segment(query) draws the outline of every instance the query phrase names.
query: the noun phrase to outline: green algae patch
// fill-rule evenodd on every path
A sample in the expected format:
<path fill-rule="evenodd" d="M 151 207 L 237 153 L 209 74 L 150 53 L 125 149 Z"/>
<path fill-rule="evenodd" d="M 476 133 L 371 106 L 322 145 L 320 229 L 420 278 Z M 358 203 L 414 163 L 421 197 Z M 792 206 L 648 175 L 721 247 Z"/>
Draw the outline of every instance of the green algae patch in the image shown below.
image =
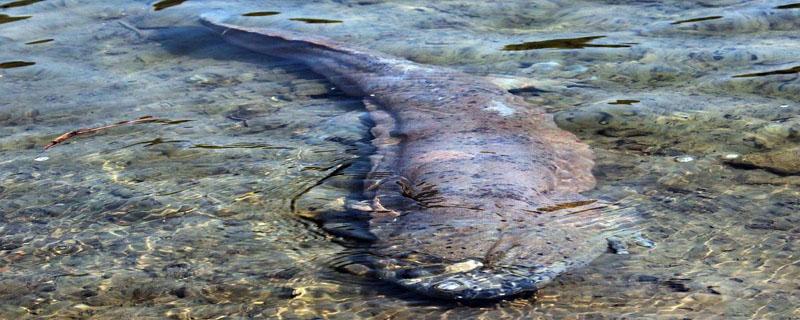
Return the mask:
<path fill-rule="evenodd" d="M 344 21 L 340 20 L 331 20 L 327 19 L 307 18 L 292 18 L 288 20 L 303 22 L 311 24 L 324 24 L 341 23 Z"/>
<path fill-rule="evenodd" d="M 43 1 L 44 0 L 21 0 L 17 1 L 14 1 L 5 3 L 0 5 L 0 8 L 5 9 L 14 7 L 18 7 L 30 5 L 36 3 Z"/>
<path fill-rule="evenodd" d="M 53 39 L 40 39 L 42 40 L 37 40 L 24 43 L 27 45 L 41 44 L 51 42 L 55 40 Z"/>
<path fill-rule="evenodd" d="M 11 16 L 3 14 L 0 14 L 0 24 L 8 23 L 27 19 L 31 17 L 32 16 Z"/>
<path fill-rule="evenodd" d="M 541 49 L 580 49 L 588 47 L 617 48 L 621 48 L 630 47 L 630 45 L 624 44 L 595 44 L 589 43 L 594 40 L 606 37 L 604 36 L 591 36 L 587 37 L 555 39 L 540 41 L 527 42 L 515 44 L 510 44 L 503 47 L 502 51 L 519 51 Z"/>
<path fill-rule="evenodd" d="M 256 12 L 251 12 L 243 14 L 241 15 L 244 16 L 251 17 L 270 16 L 276 15 L 280 14 L 280 12 L 274 11 L 258 11 Z"/>
<path fill-rule="evenodd" d="M 8 62 L 4 62 L 0 63 L 0 69 L 6 69 L 23 67 L 30 66 L 35 64 L 35 62 L 23 61 L 10 61 Z"/>
<path fill-rule="evenodd" d="M 612 105 L 630 105 L 641 102 L 639 100 L 625 99 L 621 99 L 611 102 L 607 103 L 609 104 Z"/>
<path fill-rule="evenodd" d="M 790 4 L 782 5 L 775 7 L 775 9 L 800 9 L 800 3 L 792 3 L 794 4 Z"/>
<path fill-rule="evenodd" d="M 721 16 L 709 16 L 707 17 L 693 18 L 691 19 L 681 20 L 670 23 L 674 25 L 680 24 L 696 22 L 711 20 L 721 19 L 723 17 Z"/>
<path fill-rule="evenodd" d="M 800 73 L 800 66 L 796 66 L 791 68 L 764 72 L 744 74 L 732 76 L 735 78 L 758 77 L 764 76 L 777 75 L 785 75 L 789 74 Z"/>
<path fill-rule="evenodd" d="M 179 5 L 186 1 L 187 0 L 163 0 L 158 2 L 153 5 L 154 11 L 158 11 L 171 7 Z"/>

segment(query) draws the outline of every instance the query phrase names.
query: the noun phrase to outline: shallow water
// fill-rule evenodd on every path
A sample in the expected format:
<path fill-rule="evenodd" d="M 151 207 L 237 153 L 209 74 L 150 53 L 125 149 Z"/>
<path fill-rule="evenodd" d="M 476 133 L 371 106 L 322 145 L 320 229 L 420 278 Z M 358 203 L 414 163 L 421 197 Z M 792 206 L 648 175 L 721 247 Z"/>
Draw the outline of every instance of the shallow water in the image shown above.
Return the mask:
<path fill-rule="evenodd" d="M 343 0 L 266 2 L 208 1 L 114 2 L 58 0 L 0 2 L 0 288 L 0 314 L 4 318 L 177 318 L 260 317 L 296 319 L 544 318 L 783 319 L 800 318 L 800 171 L 796 162 L 800 138 L 798 57 L 800 5 L 785 1 L 506 1 L 500 2 Z M 337 210 L 358 193 L 364 157 L 371 152 L 368 120 L 360 100 L 346 96 L 304 65 L 252 53 L 226 44 L 196 23 L 198 13 L 219 9 L 241 13 L 266 12 L 236 19 L 242 25 L 267 25 L 318 34 L 425 63 L 452 67 L 477 75 L 528 78 L 528 87 L 511 91 L 555 113 L 558 125 L 579 135 L 595 151 L 598 186 L 587 195 L 613 201 L 641 216 L 641 234 L 657 243 L 655 249 L 630 244 L 629 255 L 604 254 L 587 267 L 563 275 L 555 283 L 531 295 L 494 303 L 468 305 L 427 299 L 358 274 L 359 243 L 334 236 L 306 218 L 311 207 Z M 73 138 L 44 152 L 43 147 L 58 134 L 148 116 L 190 122 L 136 124 Z"/>

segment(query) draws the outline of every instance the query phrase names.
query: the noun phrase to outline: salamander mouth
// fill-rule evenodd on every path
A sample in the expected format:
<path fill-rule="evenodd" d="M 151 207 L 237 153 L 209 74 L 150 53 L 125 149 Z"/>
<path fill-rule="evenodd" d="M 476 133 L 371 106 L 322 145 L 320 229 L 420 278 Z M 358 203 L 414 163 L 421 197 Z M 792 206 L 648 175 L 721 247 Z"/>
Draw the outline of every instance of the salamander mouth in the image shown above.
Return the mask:
<path fill-rule="evenodd" d="M 431 297 L 450 300 L 468 301 L 473 300 L 492 300 L 508 298 L 521 294 L 535 291 L 546 285 L 565 270 L 565 266 L 539 266 L 535 267 L 511 266 L 485 266 L 480 261 L 470 259 L 452 263 L 429 265 L 424 266 L 403 264 L 394 259 L 382 259 L 379 264 L 383 266 L 377 273 L 378 277 L 384 280 L 398 285 L 412 291 Z"/>

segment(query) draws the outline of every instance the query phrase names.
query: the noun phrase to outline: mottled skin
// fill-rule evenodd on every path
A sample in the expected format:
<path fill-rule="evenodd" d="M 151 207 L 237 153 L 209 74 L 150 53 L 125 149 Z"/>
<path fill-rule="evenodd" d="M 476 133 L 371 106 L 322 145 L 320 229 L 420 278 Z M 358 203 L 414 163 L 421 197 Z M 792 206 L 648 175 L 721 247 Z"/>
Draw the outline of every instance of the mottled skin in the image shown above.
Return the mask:
<path fill-rule="evenodd" d="M 363 97 L 375 125 L 372 131 L 377 152 L 372 157 L 373 168 L 368 177 L 365 193 L 374 201 L 370 230 L 379 240 L 372 246 L 381 278 L 428 295 L 451 299 L 493 299 L 537 289 L 565 270 L 587 263 L 606 249 L 598 205 L 577 194 L 594 187 L 592 152 L 572 134 L 556 127 L 551 118 L 542 108 L 530 105 L 485 79 L 449 69 L 427 66 L 367 50 L 348 48 L 329 40 L 279 30 L 240 27 L 222 23 L 223 16 L 212 13 L 203 16 L 202 23 L 234 44 L 270 55 L 303 61 L 349 94 Z"/>

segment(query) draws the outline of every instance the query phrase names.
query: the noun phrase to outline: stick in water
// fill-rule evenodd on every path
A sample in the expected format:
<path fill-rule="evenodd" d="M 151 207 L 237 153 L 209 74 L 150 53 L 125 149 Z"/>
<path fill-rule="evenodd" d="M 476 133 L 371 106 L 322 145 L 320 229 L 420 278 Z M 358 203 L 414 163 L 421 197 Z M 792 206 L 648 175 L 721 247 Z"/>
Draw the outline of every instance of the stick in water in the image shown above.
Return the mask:
<path fill-rule="evenodd" d="M 83 128 L 65 133 L 52 140 L 49 144 L 44 147 L 45 150 L 49 149 L 57 145 L 62 143 L 67 140 L 77 136 L 93 133 L 109 129 L 125 125 L 137 124 L 146 123 L 156 122 L 163 123 L 171 122 L 172 121 L 156 118 L 152 116 L 144 116 L 133 120 L 123 121 L 108 125 L 98 127 L 90 128 Z"/>

